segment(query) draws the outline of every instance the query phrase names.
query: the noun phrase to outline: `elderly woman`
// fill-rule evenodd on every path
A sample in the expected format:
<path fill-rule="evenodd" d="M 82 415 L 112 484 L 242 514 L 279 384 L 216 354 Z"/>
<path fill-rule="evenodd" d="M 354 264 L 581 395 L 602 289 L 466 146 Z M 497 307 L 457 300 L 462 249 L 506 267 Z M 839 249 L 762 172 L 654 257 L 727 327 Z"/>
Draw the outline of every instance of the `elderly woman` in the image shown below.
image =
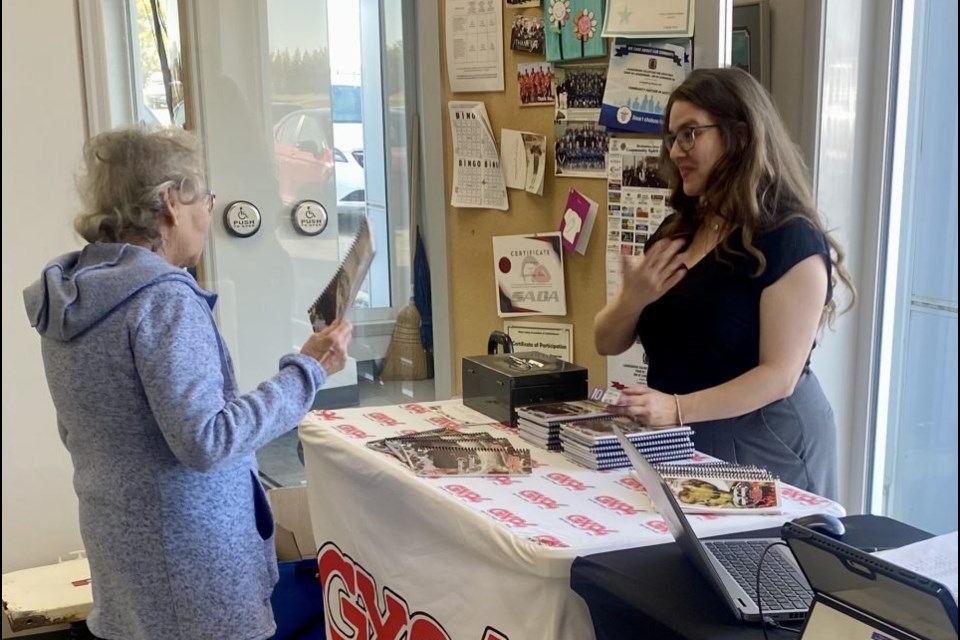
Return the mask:
<path fill-rule="evenodd" d="M 277 576 L 272 517 L 258 478 L 255 450 L 297 425 L 328 376 L 343 368 L 352 327 L 339 322 L 309 337 L 300 352 L 280 358 L 278 373 L 247 394 L 239 395 L 229 355 L 211 313 L 217 296 L 200 288 L 185 268 L 197 265 L 209 230 L 214 196 L 205 183 L 196 139 L 185 131 L 128 129 L 99 134 L 85 145 L 85 170 L 79 184 L 86 209 L 76 220 L 77 231 L 91 244 L 51 261 L 24 294 L 29 319 L 40 334 L 46 377 L 57 413 L 60 436 L 72 458 L 82 534 L 91 567 L 94 608 L 87 621 L 93 633 L 105 639 L 263 639 L 276 631 L 269 600 Z"/>

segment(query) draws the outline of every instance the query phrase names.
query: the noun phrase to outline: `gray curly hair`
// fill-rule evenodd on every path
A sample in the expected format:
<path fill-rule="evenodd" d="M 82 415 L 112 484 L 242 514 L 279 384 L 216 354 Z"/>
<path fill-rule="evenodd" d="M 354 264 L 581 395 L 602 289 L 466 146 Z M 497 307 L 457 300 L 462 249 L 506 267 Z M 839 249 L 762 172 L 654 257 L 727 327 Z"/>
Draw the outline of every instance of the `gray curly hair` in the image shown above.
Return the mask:
<path fill-rule="evenodd" d="M 90 139 L 84 146 L 84 167 L 76 182 L 84 207 L 74 223 L 75 230 L 88 242 L 115 242 L 147 241 L 155 252 L 162 244 L 160 224 L 165 192 L 172 187 L 177 189 L 180 202 L 191 203 L 204 196 L 205 181 L 198 141 L 193 134 L 178 128 L 153 129 L 134 127 L 105 132 Z"/>

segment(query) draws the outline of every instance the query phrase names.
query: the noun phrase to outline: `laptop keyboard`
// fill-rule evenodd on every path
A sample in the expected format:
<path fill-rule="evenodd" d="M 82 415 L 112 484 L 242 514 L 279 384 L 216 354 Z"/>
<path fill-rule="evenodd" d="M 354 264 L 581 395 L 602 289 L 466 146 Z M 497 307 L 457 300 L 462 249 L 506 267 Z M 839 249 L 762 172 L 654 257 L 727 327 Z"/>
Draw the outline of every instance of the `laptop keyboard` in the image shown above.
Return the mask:
<path fill-rule="evenodd" d="M 798 580 L 797 576 L 798 570 L 780 553 L 772 549 L 764 558 L 761 579 L 763 611 L 807 609 L 814 595 L 804 580 Z M 731 540 L 729 541 L 703 541 L 704 544 L 744 590 L 756 603 L 757 566 L 760 558 L 769 543 L 765 541 Z"/>

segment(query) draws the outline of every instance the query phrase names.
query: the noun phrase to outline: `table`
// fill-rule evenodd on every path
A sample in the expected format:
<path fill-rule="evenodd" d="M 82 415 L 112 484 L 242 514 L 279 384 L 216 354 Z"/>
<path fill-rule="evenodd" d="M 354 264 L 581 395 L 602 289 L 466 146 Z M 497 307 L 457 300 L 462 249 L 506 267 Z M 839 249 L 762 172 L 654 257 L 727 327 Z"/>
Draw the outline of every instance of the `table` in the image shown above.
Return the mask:
<path fill-rule="evenodd" d="M 586 602 L 592 614 L 596 636 L 600 640 L 631 638 L 738 640 L 763 639 L 760 626 L 738 622 L 722 600 L 683 555 L 676 543 L 661 546 L 622 550 L 579 558 L 572 564 L 571 586 Z M 860 548 L 897 547 L 931 537 L 931 534 L 894 520 L 880 516 L 860 515 L 843 518 L 846 527 L 845 542 Z M 764 531 L 734 534 L 726 537 L 780 537 L 778 528 Z M 797 638 L 796 634 L 768 628 L 769 638 Z"/>
<path fill-rule="evenodd" d="M 671 539 L 663 520 L 655 513 L 637 481 L 624 469 L 600 472 L 579 467 L 559 454 L 533 448 L 534 473 L 530 476 L 419 478 L 397 460 L 364 447 L 369 440 L 444 426 L 467 431 L 486 430 L 511 440 L 515 446 L 531 448 L 511 427 L 497 423 L 469 427 L 470 421 L 491 422 L 455 401 L 414 403 L 384 407 L 311 412 L 298 427 L 304 447 L 309 508 L 319 555 L 320 574 L 325 596 L 328 638 L 365 637 L 366 630 L 376 628 L 378 639 L 452 638 L 470 640 L 545 638 L 588 640 L 595 636 L 587 604 L 570 587 L 570 567 L 578 556 L 666 542 Z M 721 534 L 779 525 L 801 513 L 822 512 L 844 515 L 841 505 L 792 487 L 785 487 L 785 514 L 770 516 L 692 516 L 693 527 L 702 535 Z"/>
<path fill-rule="evenodd" d="M 12 631 L 16 632 L 53 626 L 82 622 L 92 608 L 92 595 L 89 564 L 85 557 L 75 557 L 55 564 L 5 573 L 2 577 L 3 607 Z"/>

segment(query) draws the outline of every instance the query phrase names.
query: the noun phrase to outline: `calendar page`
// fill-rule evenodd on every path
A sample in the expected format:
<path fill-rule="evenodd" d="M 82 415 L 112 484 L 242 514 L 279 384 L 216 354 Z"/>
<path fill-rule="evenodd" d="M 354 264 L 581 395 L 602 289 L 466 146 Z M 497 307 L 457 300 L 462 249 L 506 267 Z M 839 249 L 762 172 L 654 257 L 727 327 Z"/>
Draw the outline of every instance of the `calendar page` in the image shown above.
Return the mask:
<path fill-rule="evenodd" d="M 451 205 L 457 207 L 491 208 L 507 210 L 508 204 L 505 181 L 501 170 L 500 159 L 490 123 L 483 102 L 452 101 L 448 103 L 454 155 L 453 187 L 451 193 Z"/>

